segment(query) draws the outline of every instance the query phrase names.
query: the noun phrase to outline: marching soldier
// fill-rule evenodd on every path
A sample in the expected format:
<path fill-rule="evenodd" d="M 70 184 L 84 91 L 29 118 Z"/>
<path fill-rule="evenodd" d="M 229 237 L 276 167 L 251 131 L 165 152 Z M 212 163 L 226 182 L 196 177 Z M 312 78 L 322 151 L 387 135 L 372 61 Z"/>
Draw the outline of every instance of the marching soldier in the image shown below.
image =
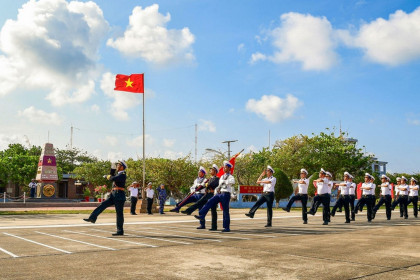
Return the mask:
<path fill-rule="evenodd" d="M 105 178 L 113 182 L 113 186 L 112 191 L 110 197 L 100 204 L 91 214 L 88 219 L 83 219 L 84 221 L 94 223 L 96 222 L 97 218 L 104 210 L 110 206 L 115 205 L 116 214 L 117 218 L 117 232 L 111 235 L 115 236 L 124 235 L 123 225 L 124 221 L 123 210 L 126 199 L 125 193 L 126 173 L 127 164 L 122 160 L 116 164 L 112 162 L 110 175 L 104 175 L 104 179 Z"/>
<path fill-rule="evenodd" d="M 217 165 L 213 164 L 211 170 L 210 168 L 210 173 L 211 177 L 206 185 L 205 195 L 194 204 L 187 209 L 180 212 L 184 214 L 190 215 L 197 209 L 201 210 L 201 209 L 208 201 L 210 199 L 214 196 L 214 192 L 215 188 L 219 186 L 219 179 L 216 175 L 218 174 L 219 170 Z M 210 231 L 217 231 L 217 203 L 211 208 L 212 222 L 212 226 Z M 200 221 L 200 226 L 196 229 L 205 229 L 205 221 L 204 219 Z"/>
<path fill-rule="evenodd" d="M 373 176 L 369 174 L 369 181 L 372 185 L 373 195 L 373 197 L 370 197 L 372 205 L 372 208 L 375 204 L 376 200 L 375 194 L 376 184 L 374 184 L 374 180 L 375 180 L 374 176 Z M 362 212 L 364 207 L 366 204 L 366 200 L 359 200 L 356 206 L 356 207 L 358 210 L 358 211 Z M 372 216 L 373 218 L 373 213 Z"/>
<path fill-rule="evenodd" d="M 349 190 L 349 200 L 351 216 L 351 221 L 355 221 L 355 215 L 354 211 L 355 203 L 354 205 L 355 201 L 356 195 L 355 196 L 357 185 L 356 187 L 356 183 L 353 182 L 354 177 L 351 175 L 350 174 L 349 180 L 351 183 Z"/>
<path fill-rule="evenodd" d="M 401 184 L 401 178 L 399 177 L 396 178 L 397 184 L 398 185 L 394 186 L 394 188 L 395 194 L 393 203 L 398 200 L 399 196 L 399 187 Z M 401 203 L 399 204 L 400 212 L 400 217 L 403 217 L 403 207 Z M 392 205 L 391 208 L 392 210 Z"/>
<path fill-rule="evenodd" d="M 345 219 L 346 219 L 345 223 L 350 223 L 349 202 L 350 201 L 349 194 L 349 190 L 351 186 L 350 177 L 351 176 L 348 172 L 344 172 L 344 182 L 342 182 L 342 183 L 335 185 L 339 187 L 339 194 L 338 196 L 339 198 L 334 206 L 332 210 L 331 216 L 335 217 L 335 213 L 338 207 L 344 206 L 345 214 Z"/>
<path fill-rule="evenodd" d="M 301 169 L 300 172 L 300 180 L 296 181 L 294 181 L 294 183 L 298 183 L 298 187 L 295 190 L 295 194 L 289 201 L 286 207 L 287 208 L 281 208 L 285 211 L 290 212 L 290 209 L 295 200 L 300 200 L 302 205 L 302 214 L 303 224 L 307 224 L 307 208 L 308 194 L 307 194 L 309 183 L 309 179 L 307 179 L 308 171 L 305 169 Z"/>
<path fill-rule="evenodd" d="M 379 202 L 374 206 L 373 211 L 373 219 L 374 219 L 379 208 L 385 203 L 387 220 L 391 220 L 391 203 L 392 199 L 391 196 L 392 188 L 390 184 L 389 183 L 389 179 L 386 175 L 382 175 L 381 178 L 382 184 L 380 185 L 381 189 L 381 196 Z"/>
<path fill-rule="evenodd" d="M 250 210 L 249 213 L 244 214 L 251 218 L 253 218 L 258 208 L 265 202 L 267 206 L 267 223 L 265 227 L 272 227 L 272 216 L 273 214 L 272 207 L 274 200 L 274 190 L 276 182 L 276 178 L 274 176 L 273 178 L 274 170 L 269 164 L 266 169 L 262 173 L 259 177 L 256 183 L 263 186 L 263 192 L 261 196 L 258 200 Z M 266 175 L 267 175 L 263 180 L 262 177 Z"/>
<path fill-rule="evenodd" d="M 411 202 L 413 205 L 413 213 L 415 218 L 417 218 L 418 214 L 418 194 L 419 186 L 417 185 L 417 181 L 415 178 L 411 177 L 410 183 L 411 181 L 409 196 L 407 204 L 408 206 Z"/>
<path fill-rule="evenodd" d="M 367 216 L 368 222 L 371 222 L 372 218 L 373 205 L 372 204 L 373 200 L 372 199 L 372 193 L 374 194 L 375 189 L 374 189 L 372 184 L 371 181 L 372 177 L 369 173 L 365 173 L 365 178 L 364 176 L 365 181 L 362 185 L 361 187 L 362 191 L 362 197 L 358 202 L 355 208 L 355 213 L 356 215 L 360 206 L 366 204 L 367 208 Z"/>
<path fill-rule="evenodd" d="M 180 208 L 184 205 L 194 202 L 196 202 L 204 196 L 205 192 L 205 187 L 204 189 L 206 171 L 204 167 L 200 166 L 198 173 L 198 177 L 195 180 L 193 184 L 190 188 L 190 194 L 186 197 L 179 203 L 177 203 L 175 208 L 170 210 L 170 212 L 174 212 L 179 213 Z"/>
<path fill-rule="evenodd" d="M 233 166 L 230 162 L 224 161 L 223 163 L 225 175 L 224 173 L 219 180 L 219 186 L 215 190 L 215 194 L 202 208 L 199 212 L 199 215 L 193 216 L 201 221 L 204 221 L 205 217 L 209 210 L 220 202 L 222 206 L 223 210 L 223 228 L 222 232 L 230 232 L 230 224 L 229 205 L 233 186 L 235 183 L 235 179 L 230 173 Z"/>
<path fill-rule="evenodd" d="M 164 206 L 167 196 L 164 184 L 161 184 L 157 189 L 159 204 L 159 212 L 161 215 L 164 214 Z"/>
<path fill-rule="evenodd" d="M 408 200 L 409 186 L 405 183 L 407 183 L 407 178 L 403 176 L 401 176 L 401 185 L 397 186 L 399 191 L 399 195 L 397 200 L 392 203 L 391 209 L 394 210 L 397 204 L 400 204 L 400 208 L 404 209 L 403 210 L 403 213 L 404 219 L 408 219 L 407 204 Z"/>
<path fill-rule="evenodd" d="M 131 215 L 138 215 L 134 212 L 136 211 L 136 206 L 138 199 L 138 191 L 139 183 L 138 183 L 135 181 L 130 185 L 128 189 L 130 192 L 130 196 L 131 206 L 130 211 Z"/>
<path fill-rule="evenodd" d="M 314 197 L 318 197 L 318 198 L 320 202 L 323 206 L 323 221 L 324 221 L 323 225 L 328 225 L 329 219 L 330 197 L 328 193 L 329 184 L 329 180 L 326 177 L 326 172 L 322 167 L 319 173 L 319 179 L 315 180 L 317 187 L 317 195 Z M 315 215 L 316 211 L 315 208 L 315 204 L 313 204 L 308 214 Z"/>

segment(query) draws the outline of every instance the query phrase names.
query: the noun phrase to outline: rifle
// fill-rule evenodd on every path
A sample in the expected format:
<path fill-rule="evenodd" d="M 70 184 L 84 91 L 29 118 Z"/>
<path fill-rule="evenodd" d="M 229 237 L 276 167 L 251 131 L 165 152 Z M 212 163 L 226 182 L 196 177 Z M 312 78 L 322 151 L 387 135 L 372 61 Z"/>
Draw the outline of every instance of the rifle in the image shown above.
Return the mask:
<path fill-rule="evenodd" d="M 209 181 L 209 179 L 205 179 L 203 182 L 203 183 L 196 187 L 196 190 L 188 195 L 185 199 L 178 204 L 178 207 L 181 208 L 185 203 L 188 199 L 196 193 L 204 188 L 205 188 L 205 184 Z"/>

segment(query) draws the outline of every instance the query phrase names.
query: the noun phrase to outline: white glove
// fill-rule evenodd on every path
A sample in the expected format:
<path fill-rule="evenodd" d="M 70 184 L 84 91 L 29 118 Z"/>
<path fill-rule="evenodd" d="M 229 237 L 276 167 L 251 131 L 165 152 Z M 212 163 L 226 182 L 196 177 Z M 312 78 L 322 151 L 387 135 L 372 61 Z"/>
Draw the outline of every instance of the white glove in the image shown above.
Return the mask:
<path fill-rule="evenodd" d="M 103 178 L 107 179 L 107 176 L 109 175 L 103 175 Z"/>
<path fill-rule="evenodd" d="M 111 164 L 111 169 L 116 169 L 116 164 L 117 163 L 113 162 Z"/>

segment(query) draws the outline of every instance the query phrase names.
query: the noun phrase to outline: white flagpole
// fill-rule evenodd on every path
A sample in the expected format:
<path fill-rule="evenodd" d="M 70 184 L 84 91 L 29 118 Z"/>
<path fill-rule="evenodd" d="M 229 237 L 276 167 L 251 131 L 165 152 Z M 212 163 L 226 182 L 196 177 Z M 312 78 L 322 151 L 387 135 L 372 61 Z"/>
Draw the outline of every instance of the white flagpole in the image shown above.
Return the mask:
<path fill-rule="evenodd" d="M 143 146 L 142 144 L 143 148 L 143 190 L 145 190 L 145 90 L 142 95 L 143 95 Z"/>

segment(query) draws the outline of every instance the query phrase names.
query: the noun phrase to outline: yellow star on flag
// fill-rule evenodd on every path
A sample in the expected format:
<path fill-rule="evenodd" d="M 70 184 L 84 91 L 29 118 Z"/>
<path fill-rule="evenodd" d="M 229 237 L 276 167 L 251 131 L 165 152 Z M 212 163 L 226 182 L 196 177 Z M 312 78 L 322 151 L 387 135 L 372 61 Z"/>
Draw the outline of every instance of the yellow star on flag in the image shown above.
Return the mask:
<path fill-rule="evenodd" d="M 130 80 L 130 77 L 126 82 L 125 80 L 126 84 L 126 87 L 133 87 L 133 84 L 132 86 L 133 82 L 133 81 Z"/>

